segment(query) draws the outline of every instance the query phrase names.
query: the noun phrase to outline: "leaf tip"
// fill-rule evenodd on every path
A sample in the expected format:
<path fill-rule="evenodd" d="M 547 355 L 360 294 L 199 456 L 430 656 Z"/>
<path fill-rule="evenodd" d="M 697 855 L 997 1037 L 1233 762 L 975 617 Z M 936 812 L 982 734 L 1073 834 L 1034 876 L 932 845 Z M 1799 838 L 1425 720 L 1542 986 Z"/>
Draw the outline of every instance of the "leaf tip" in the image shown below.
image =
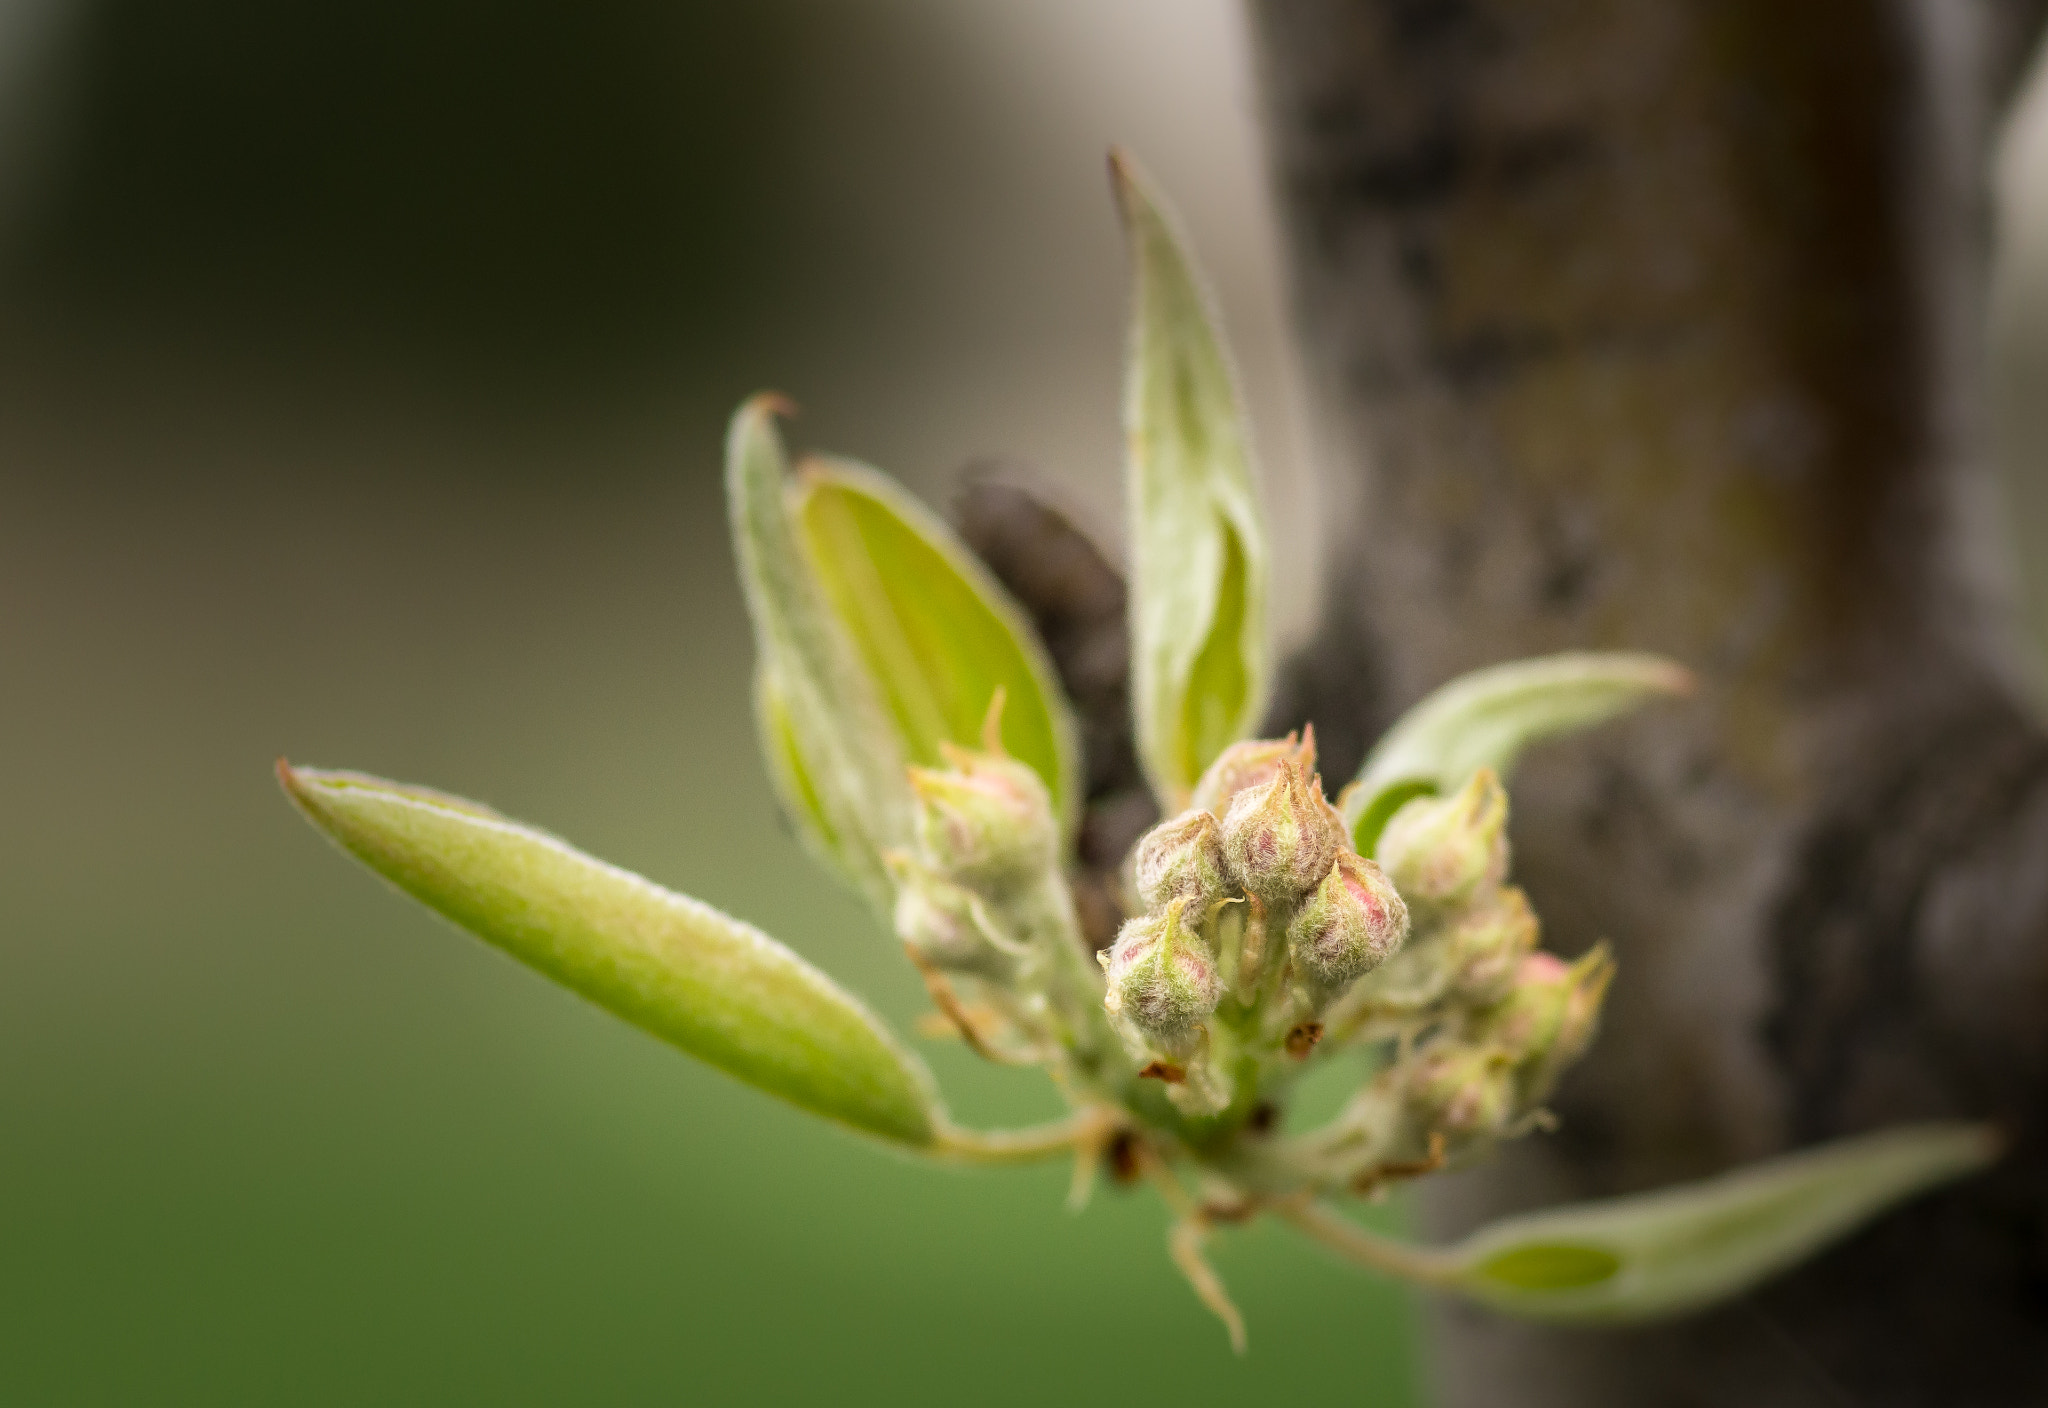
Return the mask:
<path fill-rule="evenodd" d="M 1112 145 L 1107 152 L 1107 164 L 1113 196 L 1120 218 L 1127 232 L 1135 239 L 1135 227 L 1147 216 L 1156 218 L 1159 203 L 1152 193 L 1149 177 L 1128 149 L 1120 145 Z"/>
<path fill-rule="evenodd" d="M 274 770 L 280 786 L 288 798 L 301 809 L 311 812 L 313 808 L 313 793 L 318 780 L 324 776 L 319 770 L 293 766 L 286 757 L 280 756 L 275 761 Z"/>
<path fill-rule="evenodd" d="M 1656 660 L 1649 676 L 1648 683 L 1653 690 L 1675 698 L 1689 698 L 1697 694 L 1700 686 L 1698 675 L 1687 667 L 1675 661 L 1660 658 Z"/>
<path fill-rule="evenodd" d="M 739 413 L 743 417 L 754 419 L 778 418 L 789 419 L 799 414 L 799 408 L 793 399 L 784 393 L 771 389 L 766 389 L 755 393 L 743 401 Z"/>

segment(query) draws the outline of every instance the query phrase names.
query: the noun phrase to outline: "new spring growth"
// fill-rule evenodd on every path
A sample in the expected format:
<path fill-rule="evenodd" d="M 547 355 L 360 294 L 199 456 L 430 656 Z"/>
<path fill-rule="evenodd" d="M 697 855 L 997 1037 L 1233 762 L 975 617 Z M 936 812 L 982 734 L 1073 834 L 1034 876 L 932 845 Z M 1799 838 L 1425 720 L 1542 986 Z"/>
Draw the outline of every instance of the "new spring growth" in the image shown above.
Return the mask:
<path fill-rule="evenodd" d="M 1613 966 L 1601 948 L 1569 966 L 1536 952 L 1536 919 L 1507 878 L 1505 777 L 1525 748 L 1686 688 L 1685 672 L 1651 657 L 1576 652 L 1479 671 L 1420 700 L 1369 753 L 1340 816 L 1323 796 L 1313 736 L 1244 740 L 1268 696 L 1267 544 L 1230 364 L 1176 223 L 1127 157 L 1111 163 L 1133 256 L 1134 300 L 1124 414 L 1130 509 L 1132 742 L 1168 820 L 1129 859 L 1141 903 L 1100 965 L 1091 960 L 1068 881 L 1083 764 L 1074 712 L 1026 612 L 944 522 L 875 470 L 832 461 L 794 481 L 775 421 L 788 403 L 767 393 L 741 406 L 726 442 L 730 519 L 757 647 L 756 702 L 770 780 L 809 848 L 861 894 L 906 945 L 949 1032 L 991 1061 L 1046 1066 L 1073 1113 L 1041 1128 L 978 1132 L 953 1123 L 923 1066 L 867 1008 L 794 952 L 746 924 L 469 802 L 360 775 L 284 768 L 280 779 L 308 818 L 359 860 L 448 918 L 620 1016 L 743 1081 L 875 1139 L 951 1162 L 996 1164 L 1072 1155 L 1082 1189 L 1096 1165 L 1149 1175 L 1177 1214 L 1172 1253 L 1200 1297 L 1241 1335 L 1242 1321 L 1201 1249 L 1219 1222 L 1272 1213 L 1355 1261 L 1522 1314 L 1610 1321 L 1686 1308 L 1741 1291 L 1897 1199 L 1985 1163 L 1996 1147 L 1984 1129 L 1910 1130 L 1684 1190 L 1518 1219 L 1437 1251 L 1392 1245 L 1330 1211 L 1325 1203 L 1484 1156 L 1497 1141 L 1537 1129 L 1537 1106 L 1590 1039 Z M 1279 1134 L 1303 1076 L 1315 1064 L 1357 1081 L 1344 1108 L 1320 1127 Z"/>
<path fill-rule="evenodd" d="M 1455 905 L 1486 885 L 1498 884 L 1508 872 L 1508 851 L 1505 833 L 1508 800 L 1496 774 L 1489 768 L 1478 769 L 1458 792 L 1447 798 L 1418 798 L 1407 803 L 1389 821 L 1379 841 L 1376 855 L 1401 892 L 1413 902 L 1439 906 Z"/>

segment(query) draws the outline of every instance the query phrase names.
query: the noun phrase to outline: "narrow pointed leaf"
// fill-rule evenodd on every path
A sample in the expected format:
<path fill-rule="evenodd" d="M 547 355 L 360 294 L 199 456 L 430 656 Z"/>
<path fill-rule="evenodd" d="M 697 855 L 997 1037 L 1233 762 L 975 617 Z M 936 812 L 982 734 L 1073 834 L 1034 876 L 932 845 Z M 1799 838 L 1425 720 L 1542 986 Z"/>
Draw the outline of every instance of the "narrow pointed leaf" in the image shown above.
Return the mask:
<path fill-rule="evenodd" d="M 1690 673 L 1674 663 L 1652 654 L 1570 652 L 1500 665 L 1465 674 L 1438 689 L 1404 714 L 1371 751 L 1344 802 L 1359 852 L 1369 855 L 1387 819 L 1410 797 L 1453 790 L 1480 767 L 1489 767 L 1505 779 L 1522 750 L 1549 737 L 1603 723 L 1660 696 L 1684 695 L 1693 687 Z"/>
<path fill-rule="evenodd" d="M 1140 756 L 1152 785 L 1169 812 L 1179 808 L 1204 768 L 1227 746 L 1255 729 L 1266 700 L 1269 648 L 1266 617 L 1267 547 L 1253 483 L 1245 418 L 1210 300 L 1169 212 L 1130 158 L 1113 152 L 1110 169 L 1130 248 L 1134 290 L 1124 400 L 1131 579 L 1133 705 Z"/>
<path fill-rule="evenodd" d="M 892 894 L 880 854 L 908 842 L 912 806 L 899 739 L 850 640 L 827 604 L 803 550 L 790 509 L 786 457 L 773 420 L 782 403 L 765 394 L 748 400 L 734 416 L 727 444 L 727 494 L 734 543 L 757 648 L 757 694 L 764 752 L 779 793 L 808 844 L 840 871 L 884 913 Z"/>
<path fill-rule="evenodd" d="M 1518 1316 L 1561 1322 L 1616 1323 L 1677 1315 L 1738 1294 L 1803 1260 L 1899 1202 L 1990 1164 L 1999 1152 L 1999 1139 L 1987 1126 L 1931 1124 L 1887 1130 L 1756 1164 L 1708 1181 L 1667 1190 L 1566 1207 L 1506 1220 L 1481 1230 L 1451 1252 L 1447 1284 L 1475 1299 Z"/>
<path fill-rule="evenodd" d="M 279 765 L 285 790 L 318 828 L 378 874 L 455 923 L 635 1025 L 740 1079 L 816 1114 L 895 1143 L 930 1146 L 941 1118 L 925 1070 L 860 1003 L 805 961 L 754 928 L 700 903 L 576 851 L 560 840 L 460 799 L 356 774 L 290 768 Z"/>
<path fill-rule="evenodd" d="M 821 458 L 804 463 L 794 511 L 820 587 L 877 683 L 911 761 L 932 767 L 941 763 L 940 742 L 979 748 L 992 697 L 1002 691 L 1001 740 L 1007 752 L 1037 770 L 1070 828 L 1078 816 L 1080 783 L 1077 736 L 1072 714 L 1050 662 L 1023 612 L 947 525 L 882 473 L 851 461 Z"/>

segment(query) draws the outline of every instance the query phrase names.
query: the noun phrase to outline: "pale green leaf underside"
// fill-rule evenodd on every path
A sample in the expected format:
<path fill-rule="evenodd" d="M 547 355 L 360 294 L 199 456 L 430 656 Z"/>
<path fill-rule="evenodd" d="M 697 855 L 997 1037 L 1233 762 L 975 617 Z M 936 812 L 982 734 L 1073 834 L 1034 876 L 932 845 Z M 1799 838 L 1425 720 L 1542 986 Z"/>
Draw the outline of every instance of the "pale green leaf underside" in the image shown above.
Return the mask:
<path fill-rule="evenodd" d="M 851 641 L 823 599 L 789 511 L 786 457 L 773 421 L 780 404 L 773 396 L 755 396 L 736 412 L 727 442 L 727 495 L 734 545 L 757 647 L 757 696 L 768 765 L 786 806 L 800 794 L 806 805 L 791 810 L 813 851 L 830 859 L 878 908 L 886 912 L 892 894 L 880 854 L 909 841 L 911 805 L 901 744 Z"/>
<path fill-rule="evenodd" d="M 1080 783 L 1076 726 L 1053 669 L 1023 612 L 945 523 L 879 472 L 849 461 L 818 458 L 802 466 L 794 513 L 822 590 L 877 683 L 911 761 L 929 766 L 941 763 L 940 742 L 979 748 L 991 699 L 999 688 L 1004 696 L 1000 738 L 1007 752 L 1039 772 L 1069 828 L 1078 820 Z"/>
<path fill-rule="evenodd" d="M 845 868 L 841 838 L 835 833 L 797 744 L 783 692 L 772 671 L 763 664 L 756 668 L 754 683 L 756 728 L 774 789 L 786 815 L 791 818 L 808 850 L 827 867 Z"/>
<path fill-rule="evenodd" d="M 1672 1316 L 1736 1295 L 1799 1262 L 1896 1203 L 1988 1164 L 1998 1155 L 1999 1139 L 1984 1125 L 1930 1124 L 1886 1130 L 1749 1166 L 1712 1180 L 1673 1189 L 1549 1210 L 1496 1223 L 1446 1253 L 1446 1284 L 1505 1313 L 1559 1322 L 1614 1323 Z"/>
<path fill-rule="evenodd" d="M 361 775 L 280 767 L 285 788 L 318 828 L 377 873 L 453 922 L 633 1024 L 736 1077 L 798 1106 L 884 1139 L 916 1147 L 930 1146 L 941 1117 L 925 1070 L 862 1005 L 804 960 L 752 927 L 471 803 Z"/>
<path fill-rule="evenodd" d="M 1134 289 L 1124 400 L 1131 561 L 1133 707 L 1140 756 L 1150 781 L 1169 811 L 1179 808 L 1198 776 L 1220 751 L 1256 727 L 1265 702 L 1269 651 L 1266 619 L 1267 547 L 1257 503 L 1240 400 L 1208 296 L 1170 214 L 1128 157 L 1116 153 L 1111 169 L 1129 243 Z"/>
<path fill-rule="evenodd" d="M 1346 811 L 1360 852 L 1368 855 L 1388 817 L 1409 796 L 1453 790 L 1479 768 L 1490 767 L 1505 780 L 1522 750 L 1547 738 L 1606 722 L 1658 696 L 1683 695 L 1693 687 L 1689 671 L 1659 656 L 1617 652 L 1569 652 L 1490 667 L 1461 676 L 1435 691 L 1404 714 L 1371 751 L 1346 799 Z"/>

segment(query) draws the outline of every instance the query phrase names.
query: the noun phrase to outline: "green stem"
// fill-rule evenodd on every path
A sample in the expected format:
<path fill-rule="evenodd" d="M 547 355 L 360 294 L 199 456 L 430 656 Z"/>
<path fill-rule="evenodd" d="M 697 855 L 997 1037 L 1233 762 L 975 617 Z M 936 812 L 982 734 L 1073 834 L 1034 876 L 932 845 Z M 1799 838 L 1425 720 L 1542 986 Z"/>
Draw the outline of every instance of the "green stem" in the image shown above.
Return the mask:
<path fill-rule="evenodd" d="M 1445 1253 L 1378 1236 L 1320 1204 L 1311 1202 L 1287 1202 L 1273 1205 L 1272 1212 L 1317 1242 L 1349 1261 L 1397 1278 L 1436 1287 L 1450 1287 L 1455 1281 L 1455 1261 Z"/>
<path fill-rule="evenodd" d="M 1016 895 L 1009 908 L 1022 935 L 1046 960 L 1047 997 L 1064 1026 L 1079 1073 L 1090 1083 L 1102 1082 L 1104 1061 L 1122 1052 L 1103 1007 L 1103 978 L 1098 965 L 1082 939 L 1066 881 L 1056 872 L 1051 871 Z"/>
<path fill-rule="evenodd" d="M 933 1157 L 952 1162 L 980 1165 L 1009 1165 L 1039 1162 L 1102 1143 L 1115 1123 L 1115 1117 L 1102 1109 L 1087 1109 L 1062 1120 L 1021 1129 L 988 1131 L 967 1129 L 944 1122 L 937 1127 L 934 1143 L 926 1151 Z"/>

